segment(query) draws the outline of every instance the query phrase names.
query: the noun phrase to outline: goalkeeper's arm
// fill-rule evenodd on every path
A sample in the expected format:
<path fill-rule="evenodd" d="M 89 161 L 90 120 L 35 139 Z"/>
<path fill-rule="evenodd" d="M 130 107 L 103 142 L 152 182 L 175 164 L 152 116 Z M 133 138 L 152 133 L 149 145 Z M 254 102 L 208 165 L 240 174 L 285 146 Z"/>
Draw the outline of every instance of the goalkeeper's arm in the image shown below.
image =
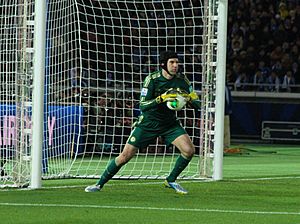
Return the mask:
<path fill-rule="evenodd" d="M 145 96 L 141 96 L 140 103 L 140 107 L 141 111 L 146 111 L 155 107 L 159 104 L 169 101 L 171 101 L 175 99 L 177 95 L 178 94 L 173 93 L 169 94 L 167 93 L 163 93 L 165 94 L 162 94 L 153 99 L 147 100 L 148 99 L 147 95 Z"/>
<path fill-rule="evenodd" d="M 199 98 L 196 92 L 194 90 L 188 94 L 188 101 L 191 106 L 195 109 L 200 109 L 201 107 L 201 103 Z"/>

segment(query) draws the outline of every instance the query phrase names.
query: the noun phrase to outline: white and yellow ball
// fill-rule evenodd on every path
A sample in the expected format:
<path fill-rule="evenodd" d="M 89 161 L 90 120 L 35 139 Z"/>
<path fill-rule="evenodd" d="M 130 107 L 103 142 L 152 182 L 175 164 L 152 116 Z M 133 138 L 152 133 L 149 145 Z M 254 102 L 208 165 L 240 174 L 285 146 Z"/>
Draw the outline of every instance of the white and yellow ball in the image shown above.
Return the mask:
<path fill-rule="evenodd" d="M 186 98 L 178 94 L 174 100 L 173 101 L 169 101 L 167 102 L 167 106 L 170 110 L 179 111 L 183 109 L 186 105 L 187 101 Z"/>

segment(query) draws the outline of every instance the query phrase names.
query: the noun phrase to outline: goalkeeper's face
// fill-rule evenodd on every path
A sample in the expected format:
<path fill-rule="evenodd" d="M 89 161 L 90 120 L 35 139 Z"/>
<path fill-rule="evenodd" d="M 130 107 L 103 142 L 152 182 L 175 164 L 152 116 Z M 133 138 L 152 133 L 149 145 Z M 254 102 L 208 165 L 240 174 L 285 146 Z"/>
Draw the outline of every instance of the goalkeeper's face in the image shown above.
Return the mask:
<path fill-rule="evenodd" d="M 177 74 L 179 65 L 179 61 L 178 58 L 170 58 L 167 63 L 167 67 L 169 74 L 173 76 Z"/>

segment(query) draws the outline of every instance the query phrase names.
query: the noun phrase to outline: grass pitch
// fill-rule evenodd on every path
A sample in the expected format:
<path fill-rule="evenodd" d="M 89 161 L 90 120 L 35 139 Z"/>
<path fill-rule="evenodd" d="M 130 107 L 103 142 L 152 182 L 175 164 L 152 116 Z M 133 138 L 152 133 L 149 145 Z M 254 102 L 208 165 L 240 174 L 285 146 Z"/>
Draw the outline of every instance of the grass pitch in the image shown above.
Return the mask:
<path fill-rule="evenodd" d="M 162 181 L 140 180 L 112 180 L 105 186 L 101 192 L 93 193 L 83 192 L 86 185 L 95 184 L 95 180 L 51 180 L 43 181 L 43 189 L 37 190 L 25 190 L 8 189 L 0 190 L 0 223 L 8 224 L 43 223 L 60 223 L 64 224 L 73 223 L 157 223 L 221 223 L 240 224 L 255 223 L 270 224 L 300 223 L 300 148 L 294 146 L 290 147 L 284 146 L 258 146 L 248 145 L 242 153 L 232 154 L 224 156 L 224 180 L 215 182 L 180 181 L 181 185 L 190 191 L 188 195 L 176 195 L 173 190 L 162 187 Z"/>

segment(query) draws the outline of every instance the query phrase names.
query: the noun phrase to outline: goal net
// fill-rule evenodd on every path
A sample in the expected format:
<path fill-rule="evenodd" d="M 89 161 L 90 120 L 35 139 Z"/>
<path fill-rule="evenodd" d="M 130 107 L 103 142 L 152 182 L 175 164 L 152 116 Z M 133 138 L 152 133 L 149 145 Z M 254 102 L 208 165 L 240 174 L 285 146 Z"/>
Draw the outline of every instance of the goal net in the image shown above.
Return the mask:
<path fill-rule="evenodd" d="M 139 103 L 140 88 L 145 77 L 150 73 L 158 69 L 159 51 L 170 49 L 178 53 L 181 64 L 180 70 L 188 77 L 202 101 L 202 108 L 198 111 L 187 109 L 178 112 L 178 116 L 192 139 L 196 147 L 196 154 L 190 164 L 179 178 L 195 179 L 212 177 L 215 139 L 215 117 L 217 49 L 218 0 L 180 1 L 165 0 L 161 1 L 109 0 L 47 0 L 46 42 L 45 91 L 40 93 L 44 98 L 44 125 L 42 163 L 42 175 L 44 179 L 69 177 L 90 178 L 98 178 L 109 161 L 120 153 L 130 133 L 132 124 L 140 114 Z M 31 127 L 32 93 L 32 84 L 33 76 L 32 72 L 34 51 L 32 42 L 35 31 L 34 22 L 34 0 L 3 0 L 0 10 L 0 50 L 1 96 L 0 115 L 1 177 L 0 186 L 14 185 L 19 187 L 30 183 L 31 147 L 31 135 L 34 131 Z M 163 140 L 159 138 L 147 148 L 140 149 L 132 160 L 120 170 L 114 178 L 165 178 L 171 170 L 178 155 L 178 150 L 171 146 L 165 146 Z"/>
<path fill-rule="evenodd" d="M 23 186 L 28 185 L 28 177 L 30 177 L 30 145 L 31 121 L 30 123 L 32 95 L 31 90 L 33 58 L 33 5 L 29 2 L 13 0 L 3 0 L 0 6 L 0 78 L 1 82 L 0 89 L 0 186 L 7 184 L 14 186 Z"/>

